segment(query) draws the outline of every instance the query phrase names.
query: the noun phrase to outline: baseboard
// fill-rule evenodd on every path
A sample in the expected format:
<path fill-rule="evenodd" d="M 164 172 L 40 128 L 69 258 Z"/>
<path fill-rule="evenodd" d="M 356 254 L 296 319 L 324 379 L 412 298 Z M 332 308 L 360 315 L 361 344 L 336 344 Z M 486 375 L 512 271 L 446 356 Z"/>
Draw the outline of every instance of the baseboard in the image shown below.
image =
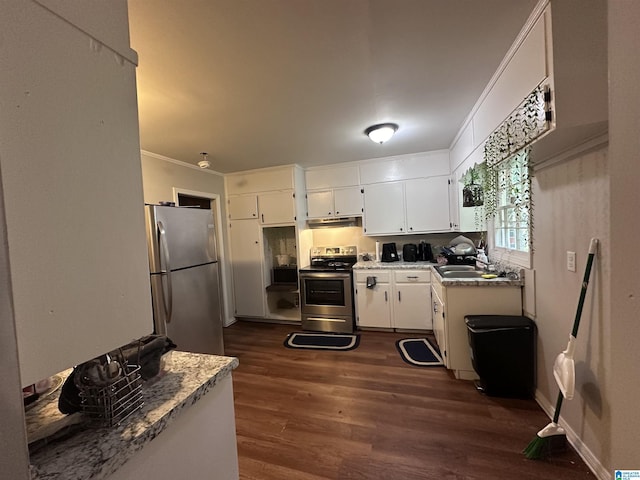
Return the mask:
<path fill-rule="evenodd" d="M 600 463 L 599 459 L 595 456 L 578 435 L 561 417 L 558 423 L 565 430 L 567 439 L 579 455 L 594 474 L 598 480 L 610 480 L 612 474 Z M 551 404 L 548 400 L 541 395 L 539 390 L 535 391 L 535 400 L 551 420 L 555 412 L 555 406 Z"/>

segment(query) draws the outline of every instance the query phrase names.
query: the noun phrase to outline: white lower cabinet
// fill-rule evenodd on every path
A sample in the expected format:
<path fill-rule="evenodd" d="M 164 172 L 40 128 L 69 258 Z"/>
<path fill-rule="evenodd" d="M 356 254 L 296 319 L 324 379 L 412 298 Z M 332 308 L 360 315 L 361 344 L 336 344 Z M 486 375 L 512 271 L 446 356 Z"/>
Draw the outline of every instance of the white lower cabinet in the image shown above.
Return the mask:
<path fill-rule="evenodd" d="M 426 269 L 420 270 L 393 269 L 377 270 L 355 270 L 356 296 L 356 307 L 357 323 L 359 327 L 416 330 L 431 330 L 432 326 L 430 285 L 431 271 Z M 367 287 L 367 278 L 373 279 L 374 285 Z"/>
<path fill-rule="evenodd" d="M 358 326 L 363 327 L 391 328 L 392 324 L 391 315 L 391 285 L 390 281 L 392 272 L 388 270 L 362 270 L 354 272 L 356 284 L 356 313 Z M 375 284 L 367 288 L 367 278 L 374 279 Z"/>
<path fill-rule="evenodd" d="M 393 327 L 399 329 L 433 330 L 430 300 L 431 294 L 430 290 L 431 272 L 428 270 L 395 270 L 394 278 Z"/>
<path fill-rule="evenodd" d="M 447 368 L 452 370 L 456 378 L 469 380 L 477 378 L 472 363 L 467 329 L 464 317 L 468 315 L 522 315 L 522 295 L 520 286 L 485 286 L 445 285 L 439 282 L 435 274 L 432 286 L 432 306 L 434 313 L 434 333 Z"/>

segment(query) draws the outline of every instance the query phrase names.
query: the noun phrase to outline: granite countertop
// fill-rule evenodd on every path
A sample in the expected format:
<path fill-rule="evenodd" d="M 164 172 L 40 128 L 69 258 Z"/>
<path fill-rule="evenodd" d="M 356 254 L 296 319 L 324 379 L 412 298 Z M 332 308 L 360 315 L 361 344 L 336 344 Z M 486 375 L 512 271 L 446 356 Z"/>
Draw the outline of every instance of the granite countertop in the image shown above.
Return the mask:
<path fill-rule="evenodd" d="M 437 265 L 436 263 L 426 262 L 422 261 L 418 262 L 407 262 L 403 261 L 389 262 L 382 262 L 373 260 L 375 261 L 360 261 L 353 265 L 353 269 L 407 269 L 428 270 Z"/>
<path fill-rule="evenodd" d="M 195 403 L 221 380 L 229 375 L 239 365 L 238 358 L 171 351 L 165 374 L 143 385 L 144 406 L 118 426 L 110 428 L 86 426 L 69 438 L 49 444 L 32 454 L 30 458 L 31 480 L 44 479 L 75 480 L 104 479 L 114 472 L 165 429 L 182 411 Z M 59 412 L 57 404 L 60 390 L 39 402 L 25 413 L 28 434 L 30 438 L 41 429 L 61 421 L 67 416 Z M 66 378 L 71 370 L 60 373 Z"/>
<path fill-rule="evenodd" d="M 435 268 L 438 264 L 427 262 L 406 262 L 402 261 L 394 262 L 364 261 L 360 261 L 353 266 L 353 270 L 369 270 L 373 269 L 394 270 L 404 270 L 408 269 L 419 270 L 431 270 L 437 281 L 444 286 L 481 286 L 485 287 L 490 286 L 494 287 L 514 286 L 521 287 L 524 285 L 523 274 L 521 271 L 517 280 L 513 280 L 506 277 L 499 277 L 491 279 L 477 278 L 479 279 L 459 278 L 442 278 Z"/>

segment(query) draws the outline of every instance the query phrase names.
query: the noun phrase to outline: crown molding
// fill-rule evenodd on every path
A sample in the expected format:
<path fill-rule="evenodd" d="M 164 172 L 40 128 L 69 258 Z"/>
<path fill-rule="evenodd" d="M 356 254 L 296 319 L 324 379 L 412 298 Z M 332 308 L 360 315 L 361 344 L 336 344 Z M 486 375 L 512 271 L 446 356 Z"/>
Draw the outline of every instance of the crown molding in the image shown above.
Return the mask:
<path fill-rule="evenodd" d="M 141 154 L 156 159 L 164 161 L 188 168 L 193 169 L 202 173 L 212 174 L 219 176 L 225 176 L 221 173 L 210 169 L 202 169 L 195 165 L 185 162 L 168 157 L 141 149 Z"/>

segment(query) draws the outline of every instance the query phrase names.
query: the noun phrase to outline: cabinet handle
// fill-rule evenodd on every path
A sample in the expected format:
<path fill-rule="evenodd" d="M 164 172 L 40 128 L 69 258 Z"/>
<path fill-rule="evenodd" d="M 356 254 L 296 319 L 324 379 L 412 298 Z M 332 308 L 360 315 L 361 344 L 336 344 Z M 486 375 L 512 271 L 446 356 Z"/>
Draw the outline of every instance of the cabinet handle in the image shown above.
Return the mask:
<path fill-rule="evenodd" d="M 407 279 L 418 279 L 418 276 L 407 276 Z"/>
<path fill-rule="evenodd" d="M 412 227 L 408 227 L 410 228 L 408 229 L 412 231 L 414 229 Z"/>
<path fill-rule="evenodd" d="M 339 214 L 341 212 L 337 211 L 336 210 L 336 214 Z"/>
<path fill-rule="evenodd" d="M 401 293 L 402 292 L 398 291 L 398 300 L 400 303 L 401 299 Z"/>
<path fill-rule="evenodd" d="M 264 224 L 264 214 L 261 214 L 261 220 Z"/>
<path fill-rule="evenodd" d="M 383 292 L 385 293 L 385 302 L 389 301 L 388 300 L 387 291 Z"/>
<path fill-rule="evenodd" d="M 401 226 L 399 230 L 402 231 L 403 231 L 403 229 Z"/>
<path fill-rule="evenodd" d="M 435 302 L 433 302 L 433 311 L 436 315 L 438 311 L 437 307 L 437 303 Z"/>

